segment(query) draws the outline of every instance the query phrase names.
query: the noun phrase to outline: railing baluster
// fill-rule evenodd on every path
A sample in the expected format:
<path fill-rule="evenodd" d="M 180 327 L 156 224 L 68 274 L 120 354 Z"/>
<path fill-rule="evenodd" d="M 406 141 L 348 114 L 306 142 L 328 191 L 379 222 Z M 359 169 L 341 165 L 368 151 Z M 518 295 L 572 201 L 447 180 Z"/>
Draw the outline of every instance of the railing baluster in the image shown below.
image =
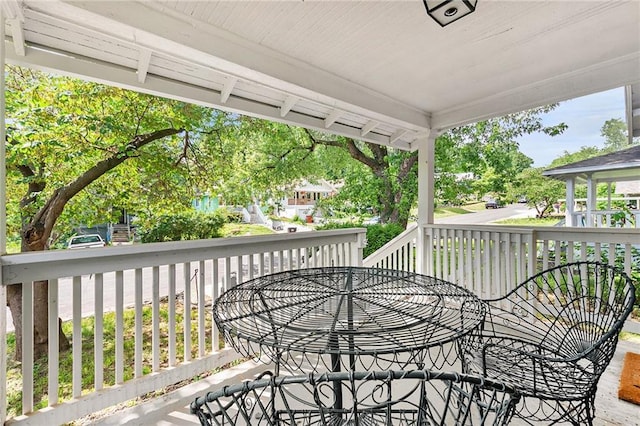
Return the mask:
<path fill-rule="evenodd" d="M 168 265 L 168 341 L 168 363 L 170 367 L 176 366 L 176 353 L 177 355 L 176 339 L 176 265 L 172 263 Z"/>
<path fill-rule="evenodd" d="M 212 303 L 216 302 L 219 296 L 219 263 L 218 259 L 213 259 L 212 266 Z M 219 330 L 218 332 L 217 326 L 213 320 L 212 323 L 212 348 L 213 352 L 219 351 L 220 347 Z M 261 263 L 263 263 L 264 258 L 262 254 Z"/>
<path fill-rule="evenodd" d="M 143 369 L 143 311 L 142 307 L 143 297 L 143 272 L 141 268 L 137 268 L 135 271 L 135 330 L 134 345 L 135 349 L 134 358 L 134 377 L 138 378 L 142 377 Z"/>
<path fill-rule="evenodd" d="M 232 282 L 231 267 L 231 260 L 228 256 L 225 259 L 225 278 L 224 282 L 227 290 L 228 289 L 234 287 L 236 283 Z"/>
<path fill-rule="evenodd" d="M 159 266 L 154 266 L 152 269 L 152 371 L 157 373 L 160 369 L 160 287 L 160 271 Z"/>
<path fill-rule="evenodd" d="M 95 274 L 94 297 L 94 313 L 95 317 L 94 328 L 94 385 L 96 390 L 100 390 L 103 388 L 104 346 L 104 327 L 103 314 L 104 316 L 103 301 L 104 295 L 103 278 L 104 278 L 102 273 Z"/>
<path fill-rule="evenodd" d="M 48 340 L 49 344 L 48 349 L 48 406 L 52 406 L 58 404 L 59 372 L 59 328 L 58 319 L 59 315 L 58 302 L 59 298 L 58 287 L 58 279 L 51 279 L 48 285 L 48 314 L 49 318 L 48 325 Z"/>
<path fill-rule="evenodd" d="M 183 265 L 184 292 L 183 327 L 183 344 L 184 348 L 183 353 L 183 360 L 186 362 L 191 360 L 191 285 L 190 281 L 191 271 L 191 263 L 186 261 Z"/>
<path fill-rule="evenodd" d="M 73 282 L 72 299 L 73 307 L 72 358 L 73 356 L 72 367 L 72 394 L 74 398 L 80 398 L 82 391 L 82 276 L 73 276 Z"/>
<path fill-rule="evenodd" d="M 116 271 L 115 288 L 115 380 L 116 384 L 122 384 L 124 381 L 124 294 L 123 290 L 124 284 L 124 272 L 121 270 Z"/>
<path fill-rule="evenodd" d="M 197 299 L 198 321 L 198 356 L 201 358 L 205 356 L 206 352 L 206 331 L 205 320 L 206 316 L 205 307 L 205 263 L 202 259 L 199 263 L 199 275 Z"/>
<path fill-rule="evenodd" d="M 249 256 L 249 264 L 248 273 L 249 279 L 253 279 L 254 277 L 254 262 L 255 262 L 253 253 L 252 255 L 251 253 Z"/>
<path fill-rule="evenodd" d="M 33 322 L 33 302 L 34 282 L 23 283 L 22 294 L 22 374 L 23 386 L 22 405 L 23 403 L 22 412 L 26 414 L 33 411 L 33 364 L 34 358 L 33 351 L 34 347 Z"/>
<path fill-rule="evenodd" d="M 258 256 L 258 272 L 259 276 L 263 276 L 265 273 L 265 254 L 264 252 L 260 252 Z"/>

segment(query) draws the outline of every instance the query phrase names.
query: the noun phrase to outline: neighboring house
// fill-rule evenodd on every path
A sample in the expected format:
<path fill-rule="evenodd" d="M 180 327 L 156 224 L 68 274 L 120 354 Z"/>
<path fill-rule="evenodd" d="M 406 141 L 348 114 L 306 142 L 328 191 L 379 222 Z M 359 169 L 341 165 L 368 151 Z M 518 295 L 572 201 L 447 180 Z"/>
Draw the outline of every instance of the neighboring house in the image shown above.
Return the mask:
<path fill-rule="evenodd" d="M 614 193 L 622 196 L 629 201 L 630 207 L 636 209 L 640 209 L 640 180 L 636 180 L 634 181 L 624 181 L 615 183 L 615 188 Z"/>
<path fill-rule="evenodd" d="M 282 201 L 283 210 L 285 211 L 280 214 L 286 217 L 292 218 L 296 216 L 301 217 L 309 216 L 313 214 L 314 208 L 319 200 L 326 198 L 337 193 L 337 187 L 324 179 L 320 179 L 315 183 L 311 183 L 305 180 L 300 182 L 293 190 L 291 194 Z"/>
<path fill-rule="evenodd" d="M 192 200 L 192 204 L 193 208 L 197 211 L 208 213 L 213 212 L 220 207 L 219 200 L 217 196 L 211 196 L 208 192 L 200 195 Z"/>

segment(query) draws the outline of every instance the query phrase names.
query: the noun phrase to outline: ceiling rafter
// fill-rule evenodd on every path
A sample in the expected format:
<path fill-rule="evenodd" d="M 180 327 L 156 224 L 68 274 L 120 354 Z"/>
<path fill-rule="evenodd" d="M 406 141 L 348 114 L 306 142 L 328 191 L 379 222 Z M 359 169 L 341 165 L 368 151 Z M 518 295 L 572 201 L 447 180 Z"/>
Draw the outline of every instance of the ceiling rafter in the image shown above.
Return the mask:
<path fill-rule="evenodd" d="M 324 125 L 326 129 L 328 129 L 339 119 L 342 114 L 343 116 L 343 111 L 342 111 L 338 109 L 335 109 L 331 111 L 331 113 L 325 118 Z"/>
<path fill-rule="evenodd" d="M 95 61 L 77 56 L 73 57 L 50 50 L 27 46 L 27 54 L 24 58 L 16 55 L 11 45 L 11 40 L 7 40 L 6 44 L 7 63 L 33 67 L 104 84 L 108 84 L 127 89 L 210 107 L 218 108 L 232 112 L 303 127 L 321 131 L 326 130 L 324 119 L 314 115 L 293 111 L 288 112 L 286 119 L 281 116 L 281 106 L 276 103 L 270 104 L 238 96 L 231 95 L 224 105 L 211 96 L 211 89 L 184 83 L 176 80 L 168 79 L 149 73 L 144 84 L 140 83 L 129 69 L 104 62 Z M 331 127 L 330 131 L 335 134 L 383 145 L 388 144 L 388 136 L 372 131 L 364 137 L 360 137 L 360 129 L 355 127 L 336 122 Z M 403 141 L 395 145 L 398 149 L 411 150 L 415 148 L 411 143 Z"/>
<path fill-rule="evenodd" d="M 360 131 L 361 136 L 364 136 L 370 132 L 381 123 L 378 122 L 373 120 L 371 120 L 365 124 L 366 125 L 362 127 L 361 132 Z"/>
<path fill-rule="evenodd" d="M 281 117 L 285 117 L 291 110 L 296 103 L 300 101 L 299 97 L 293 95 L 289 95 L 285 100 L 281 108 L 280 115 Z"/>
<path fill-rule="evenodd" d="M 140 83 L 144 83 L 146 79 L 148 72 L 151 60 L 152 52 L 150 49 L 144 48 L 140 48 L 140 54 L 138 60 L 137 76 Z"/>
<path fill-rule="evenodd" d="M 221 103 L 225 104 L 228 100 L 234 88 L 238 81 L 238 78 L 231 76 L 227 76 L 220 95 L 220 99 Z"/>
<path fill-rule="evenodd" d="M 393 145 L 394 144 L 404 136 L 408 131 L 405 129 L 399 129 L 393 134 L 389 137 L 389 143 Z"/>
<path fill-rule="evenodd" d="M 15 51 L 18 56 L 25 56 L 25 41 L 23 23 L 19 18 L 15 18 L 13 19 L 9 19 L 8 21 L 10 24 L 14 47 Z"/>

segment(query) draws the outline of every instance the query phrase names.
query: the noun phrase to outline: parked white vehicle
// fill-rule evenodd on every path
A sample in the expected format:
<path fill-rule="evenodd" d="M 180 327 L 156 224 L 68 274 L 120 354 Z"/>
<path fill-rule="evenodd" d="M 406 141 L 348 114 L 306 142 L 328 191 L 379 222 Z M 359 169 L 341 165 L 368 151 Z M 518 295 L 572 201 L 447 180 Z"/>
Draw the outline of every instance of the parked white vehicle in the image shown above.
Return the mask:
<path fill-rule="evenodd" d="M 106 245 L 104 241 L 100 235 L 96 234 L 88 234 L 84 235 L 78 235 L 73 237 L 69 240 L 67 248 L 71 249 L 92 248 L 103 247 Z"/>

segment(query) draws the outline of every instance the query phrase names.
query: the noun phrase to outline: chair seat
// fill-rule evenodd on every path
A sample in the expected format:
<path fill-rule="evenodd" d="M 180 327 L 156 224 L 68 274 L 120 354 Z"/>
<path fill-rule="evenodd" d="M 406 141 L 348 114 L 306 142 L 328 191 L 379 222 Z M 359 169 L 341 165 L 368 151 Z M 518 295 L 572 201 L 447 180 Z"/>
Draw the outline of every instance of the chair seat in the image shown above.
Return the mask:
<path fill-rule="evenodd" d="M 589 358 L 582 358 L 577 361 L 557 361 L 567 356 L 543 346 L 512 338 L 500 337 L 487 337 L 482 340 L 483 344 L 476 347 L 467 353 L 467 366 L 470 371 L 501 381 L 510 383 L 519 390 L 523 396 L 532 396 L 542 399 L 565 400 L 581 399 L 597 382 L 596 366 Z M 485 348 L 483 362 L 483 347 Z M 536 357 L 545 357 L 541 359 Z"/>

